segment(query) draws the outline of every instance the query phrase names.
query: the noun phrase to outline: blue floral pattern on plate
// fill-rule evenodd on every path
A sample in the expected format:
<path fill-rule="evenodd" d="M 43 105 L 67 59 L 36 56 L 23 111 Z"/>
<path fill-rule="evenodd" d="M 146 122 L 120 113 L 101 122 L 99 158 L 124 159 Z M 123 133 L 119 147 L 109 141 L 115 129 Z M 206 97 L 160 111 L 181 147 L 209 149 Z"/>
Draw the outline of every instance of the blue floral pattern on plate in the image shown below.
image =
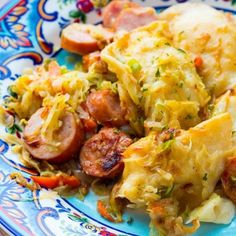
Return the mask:
<path fill-rule="evenodd" d="M 24 166 L 19 162 L 18 157 L 11 152 L 11 145 L 1 140 L 0 141 L 0 156 L 1 160 L 0 177 L 0 224 L 9 234 L 16 235 L 42 235 L 71 236 L 75 235 L 92 236 L 121 236 L 131 235 L 146 236 L 150 233 L 148 226 L 149 222 L 148 217 L 136 212 L 130 211 L 124 215 L 125 221 L 121 224 L 114 224 L 106 221 L 100 217 L 96 210 L 95 202 L 97 198 L 93 193 L 90 193 L 83 202 L 73 197 L 66 199 L 60 197 L 54 192 L 46 190 L 36 191 L 32 192 L 18 185 L 8 177 L 14 171 L 21 171 L 26 178 L 37 173 L 33 170 Z M 8 85 L 22 73 L 23 68 L 32 67 L 43 62 L 43 58 L 56 57 L 60 64 L 66 64 L 69 68 L 73 68 L 73 63 L 79 58 L 74 55 L 69 54 L 60 49 L 60 33 L 62 29 L 72 21 L 80 22 L 85 21 L 94 24 L 101 22 L 101 14 L 102 8 L 98 8 L 107 3 L 109 0 L 81 0 L 77 1 L 73 0 L 15 0 L 10 3 L 15 6 L 9 10 L 9 5 L 5 5 L 0 11 L 0 97 L 1 101 L 6 95 Z M 236 235 L 236 219 L 229 225 L 224 225 L 202 224 L 201 229 L 194 235 L 203 235 L 214 236 L 218 235 L 227 236 Z M 141 0 L 137 1 L 142 5 L 153 6 L 158 11 L 162 10 L 169 6 L 178 3 L 185 2 L 188 0 Z M 204 0 L 202 1 L 221 9 L 235 13 L 235 0 L 230 1 L 224 0 Z M 135 219 L 132 224 L 126 223 L 130 216 Z M 6 132 L 5 127 L 0 127 L 0 132 Z M 20 136 L 20 131 L 16 129 L 15 134 Z"/>

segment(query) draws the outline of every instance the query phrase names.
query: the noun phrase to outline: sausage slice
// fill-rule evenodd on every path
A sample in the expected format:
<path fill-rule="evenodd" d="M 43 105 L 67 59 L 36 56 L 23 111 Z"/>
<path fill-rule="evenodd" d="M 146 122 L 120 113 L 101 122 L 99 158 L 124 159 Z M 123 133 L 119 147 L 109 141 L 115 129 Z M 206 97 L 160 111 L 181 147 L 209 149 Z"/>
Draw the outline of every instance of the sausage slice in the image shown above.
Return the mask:
<path fill-rule="evenodd" d="M 118 127 L 123 125 L 127 123 L 127 122 L 124 117 L 125 117 L 125 110 L 121 108 L 120 101 L 118 95 L 114 93 L 110 90 L 108 89 L 104 89 L 106 90 L 101 90 L 93 92 L 89 94 L 86 101 L 86 105 L 91 116 L 99 123 Z"/>
<path fill-rule="evenodd" d="M 44 121 L 42 117 L 45 111 L 45 108 L 41 108 L 33 114 L 29 120 L 24 130 L 23 135 L 24 143 L 25 147 L 30 153 L 33 157 L 40 160 L 44 160 L 48 161 L 52 163 L 61 163 L 67 161 L 72 158 L 74 154 L 78 152 L 82 144 L 84 137 L 84 131 L 81 122 L 79 122 L 77 118 L 73 113 L 66 111 L 61 120 L 62 124 L 60 128 L 54 133 L 55 141 L 60 143 L 59 147 L 52 146 L 44 142 L 40 136 L 40 130 Z"/>
<path fill-rule="evenodd" d="M 116 1 L 111 1 L 103 10 L 102 16 L 103 20 L 103 23 L 104 27 L 112 28 L 113 27 L 116 20 L 116 19 L 119 15 L 123 9 L 141 7 L 136 3 L 125 0 L 120 1 L 118 0 L 114 0 Z"/>
<path fill-rule="evenodd" d="M 132 141 L 125 133 L 121 132 L 116 129 L 112 128 L 103 128 L 98 133 L 88 140 L 85 143 L 81 150 L 80 155 L 80 163 L 83 170 L 86 174 L 96 177 L 105 178 L 113 178 L 122 173 L 124 167 L 124 163 L 122 161 L 122 154 L 125 150 L 132 142 Z"/>
<path fill-rule="evenodd" d="M 73 23 L 67 27 L 62 31 L 61 42 L 61 47 L 67 51 L 83 55 L 99 50 L 101 50 L 103 47 L 111 42 L 113 38 L 113 33 L 109 30 L 106 29 L 101 26 L 97 26 L 86 24 Z"/>
<path fill-rule="evenodd" d="M 130 31 L 136 28 L 150 24 L 152 22 L 157 20 L 158 19 L 156 11 L 153 8 L 149 7 L 141 7 L 139 8 L 128 8 L 121 11 L 114 24 L 114 27 L 115 31 L 125 30 L 126 31 Z"/>

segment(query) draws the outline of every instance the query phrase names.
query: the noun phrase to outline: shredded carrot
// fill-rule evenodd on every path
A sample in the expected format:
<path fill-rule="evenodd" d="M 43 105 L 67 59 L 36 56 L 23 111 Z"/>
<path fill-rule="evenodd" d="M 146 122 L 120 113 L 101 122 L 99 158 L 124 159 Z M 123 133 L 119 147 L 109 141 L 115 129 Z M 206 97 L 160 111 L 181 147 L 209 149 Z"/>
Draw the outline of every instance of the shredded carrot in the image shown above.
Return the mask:
<path fill-rule="evenodd" d="M 203 60 L 202 57 L 198 56 L 194 59 L 194 64 L 197 69 L 200 69 L 201 68 L 203 64 Z"/>
<path fill-rule="evenodd" d="M 91 118 L 87 119 L 83 119 L 83 124 L 86 132 L 87 130 L 88 132 L 91 131 L 97 127 L 97 123 Z"/>
<path fill-rule="evenodd" d="M 100 200 L 98 200 L 97 203 L 97 210 L 101 216 L 111 222 L 115 222 L 115 220 L 108 211 L 106 207 L 102 201 Z"/>
<path fill-rule="evenodd" d="M 62 179 L 63 184 L 67 185 L 74 188 L 79 187 L 81 184 L 80 180 L 74 176 L 63 176 Z"/>
<path fill-rule="evenodd" d="M 81 184 L 79 179 L 74 176 L 60 175 L 56 176 L 51 176 L 47 177 L 43 176 L 31 176 L 31 178 L 34 182 L 38 184 L 42 187 L 48 188 L 51 189 L 58 187 L 60 184 L 65 185 L 67 185 L 73 188 L 79 187 L 80 185 Z"/>
<path fill-rule="evenodd" d="M 52 189 L 58 186 L 59 184 L 59 176 L 52 176 L 48 177 L 38 176 L 31 176 L 31 178 L 34 182 L 39 184 L 42 188 L 43 187 L 47 188 Z"/>

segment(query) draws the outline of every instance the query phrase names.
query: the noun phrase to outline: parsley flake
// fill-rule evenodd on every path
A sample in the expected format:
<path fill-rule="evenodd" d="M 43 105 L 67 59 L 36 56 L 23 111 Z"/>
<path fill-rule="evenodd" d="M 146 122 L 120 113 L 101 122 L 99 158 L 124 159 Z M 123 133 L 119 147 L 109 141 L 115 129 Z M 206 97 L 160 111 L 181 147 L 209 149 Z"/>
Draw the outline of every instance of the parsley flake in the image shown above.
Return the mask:
<path fill-rule="evenodd" d="M 205 181 L 209 180 L 208 179 L 208 175 L 209 174 L 205 173 L 202 179 Z"/>

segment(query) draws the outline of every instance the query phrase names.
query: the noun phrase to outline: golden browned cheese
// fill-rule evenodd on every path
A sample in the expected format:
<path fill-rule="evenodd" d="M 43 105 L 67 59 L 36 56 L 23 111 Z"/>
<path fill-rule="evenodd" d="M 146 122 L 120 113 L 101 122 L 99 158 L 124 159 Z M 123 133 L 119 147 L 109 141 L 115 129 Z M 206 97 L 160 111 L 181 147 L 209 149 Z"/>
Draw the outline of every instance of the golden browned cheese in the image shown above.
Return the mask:
<path fill-rule="evenodd" d="M 193 60 L 199 55 L 203 60 L 203 65 L 199 70 L 199 72 L 202 77 L 204 82 L 209 90 L 215 95 L 220 95 L 227 89 L 234 87 L 236 83 L 236 63 L 235 65 L 236 57 L 236 25 L 235 16 L 231 15 L 228 13 L 224 13 L 204 4 L 194 3 L 188 3 L 184 4 L 179 4 L 171 7 L 161 13 L 160 18 L 169 22 L 173 40 L 173 46 L 182 48 L 184 50 L 189 53 Z"/>
<path fill-rule="evenodd" d="M 122 178 L 122 183 L 117 196 L 128 199 L 132 203 L 140 207 L 156 201 L 163 197 L 161 190 L 170 188 L 175 186 L 171 196 L 179 201 L 180 209 L 184 210 L 186 206 L 192 209 L 200 204 L 214 191 L 215 186 L 221 175 L 224 169 L 224 163 L 229 154 L 229 151 L 232 147 L 231 139 L 232 123 L 229 113 L 225 113 L 214 117 L 186 131 L 182 130 L 178 131 L 176 137 L 165 140 L 159 138 L 159 136 L 154 132 L 134 143 L 124 153 L 125 168 Z"/>

